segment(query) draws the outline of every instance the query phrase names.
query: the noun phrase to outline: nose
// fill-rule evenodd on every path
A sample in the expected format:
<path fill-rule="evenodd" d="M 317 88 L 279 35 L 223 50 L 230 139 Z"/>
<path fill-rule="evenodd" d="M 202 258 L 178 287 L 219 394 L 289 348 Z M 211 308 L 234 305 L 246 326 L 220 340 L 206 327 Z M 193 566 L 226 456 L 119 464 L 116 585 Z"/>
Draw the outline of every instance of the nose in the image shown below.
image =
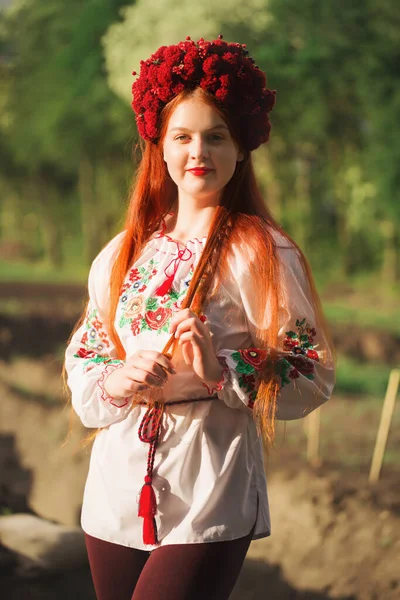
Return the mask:
<path fill-rule="evenodd" d="M 192 159 L 198 161 L 204 158 L 209 158 L 209 150 L 207 142 L 202 136 L 193 136 L 190 151 Z"/>

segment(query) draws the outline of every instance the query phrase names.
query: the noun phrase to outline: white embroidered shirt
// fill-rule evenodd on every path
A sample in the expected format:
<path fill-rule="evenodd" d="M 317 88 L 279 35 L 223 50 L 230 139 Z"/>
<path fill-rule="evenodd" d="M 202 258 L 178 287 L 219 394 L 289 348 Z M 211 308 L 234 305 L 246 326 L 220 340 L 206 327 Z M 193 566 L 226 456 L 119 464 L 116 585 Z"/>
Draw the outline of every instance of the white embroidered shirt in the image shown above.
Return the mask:
<path fill-rule="evenodd" d="M 253 540 L 270 535 L 270 521 L 262 443 L 257 434 L 252 412 L 256 391 L 257 372 L 262 354 L 255 346 L 253 333 L 256 326 L 253 307 L 256 291 L 251 286 L 248 266 L 236 247 L 229 262 L 230 274 L 221 287 L 217 301 L 211 300 L 204 311 L 216 354 L 228 366 L 222 387 L 211 400 L 166 406 L 163 416 L 160 441 L 155 454 L 153 481 L 157 502 L 156 520 L 160 545 L 232 540 L 247 535 L 255 524 Z M 138 438 L 138 429 L 146 409 L 145 405 L 132 407 L 129 399 L 117 400 L 107 396 L 103 387 L 104 379 L 110 371 L 123 365 L 108 334 L 108 280 L 116 250 L 124 232 L 112 240 L 93 262 L 89 276 L 89 304 L 85 320 L 75 333 L 66 351 L 66 366 L 73 407 L 84 425 L 90 428 L 102 428 L 93 445 L 83 502 L 81 523 L 84 531 L 95 537 L 129 547 L 151 550 L 142 540 L 142 518 L 138 516 L 137 499 L 144 481 L 149 446 Z M 207 237 L 182 244 L 164 234 L 164 227 L 151 236 L 139 258 L 128 272 L 120 296 L 115 325 L 128 357 L 139 349 L 162 350 L 170 336 L 168 331 L 171 317 L 180 308 Z M 277 411 L 277 419 L 295 419 L 303 417 L 328 399 L 334 386 L 334 370 L 325 339 L 314 327 L 315 320 L 308 287 L 295 248 L 278 248 L 285 299 L 279 336 L 282 354 L 279 371 L 282 382 Z M 165 402 L 209 397 L 210 393 L 178 351 L 173 357 L 177 375 L 170 375 L 163 391 Z"/>

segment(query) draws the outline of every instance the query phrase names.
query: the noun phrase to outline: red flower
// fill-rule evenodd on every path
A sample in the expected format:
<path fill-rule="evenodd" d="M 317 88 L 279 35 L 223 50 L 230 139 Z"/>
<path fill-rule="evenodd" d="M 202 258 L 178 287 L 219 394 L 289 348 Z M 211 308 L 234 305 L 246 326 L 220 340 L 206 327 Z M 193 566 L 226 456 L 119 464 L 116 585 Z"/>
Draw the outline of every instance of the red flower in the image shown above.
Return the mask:
<path fill-rule="evenodd" d="M 309 360 L 305 357 L 301 355 L 291 356 L 290 355 L 285 357 L 287 361 L 301 373 L 305 375 L 310 374 L 314 372 L 314 363 Z"/>
<path fill-rule="evenodd" d="M 136 281 L 140 279 L 140 274 L 138 269 L 136 268 L 135 268 L 131 270 L 129 276 L 129 281 L 132 282 Z"/>
<path fill-rule="evenodd" d="M 131 324 L 131 330 L 133 335 L 138 335 L 140 332 L 140 326 L 142 318 L 141 317 L 137 317 L 139 318 L 134 319 Z"/>
<path fill-rule="evenodd" d="M 97 330 L 101 329 L 102 327 L 102 323 L 98 319 L 94 319 L 92 322 L 92 326 Z"/>
<path fill-rule="evenodd" d="M 300 375 L 298 370 L 295 368 L 293 368 L 289 373 L 289 378 L 293 379 L 297 379 Z"/>
<path fill-rule="evenodd" d="M 242 386 L 240 387 L 245 387 L 250 390 L 254 389 L 256 383 L 256 379 L 254 374 L 250 374 L 248 375 L 244 374 L 241 378 L 241 382 Z"/>
<path fill-rule="evenodd" d="M 244 361 L 253 366 L 255 369 L 260 370 L 265 366 L 265 362 L 267 357 L 267 351 L 265 350 L 254 348 L 247 348 L 249 349 L 239 350 L 239 351 Z"/>
<path fill-rule="evenodd" d="M 309 349 L 307 352 L 307 357 L 318 362 L 319 362 L 319 358 L 318 354 L 315 350 Z"/>
<path fill-rule="evenodd" d="M 145 319 L 147 323 L 151 329 L 156 330 L 162 327 L 170 317 L 172 313 L 171 309 L 167 308 L 160 307 L 155 311 L 148 311 L 145 315 Z"/>
<path fill-rule="evenodd" d="M 77 351 L 77 355 L 81 358 L 92 358 L 96 356 L 96 354 L 94 351 L 85 349 L 86 348 L 81 348 Z"/>
<path fill-rule="evenodd" d="M 287 337 L 286 337 L 283 342 L 283 349 L 287 351 L 291 351 L 294 347 L 298 346 L 298 341 L 299 340 Z"/>
<path fill-rule="evenodd" d="M 81 342 L 82 344 L 86 344 L 88 339 L 88 334 L 89 333 L 85 332 L 82 337 Z"/>
<path fill-rule="evenodd" d="M 262 143 L 268 140 L 270 128 L 268 113 L 274 106 L 276 92 L 266 88 L 266 76 L 254 63 L 244 45 L 225 42 L 222 38 L 210 42 L 200 39 L 197 43 L 191 40 L 187 40 L 174 45 L 160 47 L 148 60 L 140 62 L 140 74 L 132 86 L 133 99 L 132 106 L 136 114 L 136 120 L 139 133 L 143 138 L 152 142 L 157 142 L 159 137 L 160 115 L 165 105 L 184 89 L 191 89 L 199 86 L 215 96 L 224 109 L 228 109 L 234 118 L 243 117 L 241 144 L 249 150 L 255 149 Z M 227 86 L 226 79 L 234 82 L 233 86 Z"/>

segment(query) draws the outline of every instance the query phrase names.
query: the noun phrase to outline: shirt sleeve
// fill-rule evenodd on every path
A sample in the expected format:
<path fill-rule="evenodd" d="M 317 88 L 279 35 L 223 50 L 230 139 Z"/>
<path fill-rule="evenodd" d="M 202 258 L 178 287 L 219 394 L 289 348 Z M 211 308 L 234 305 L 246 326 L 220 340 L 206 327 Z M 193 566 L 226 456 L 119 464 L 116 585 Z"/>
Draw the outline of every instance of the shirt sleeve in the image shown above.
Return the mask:
<path fill-rule="evenodd" d="M 317 329 L 314 309 L 308 280 L 301 265 L 297 249 L 287 246 L 277 248 L 282 286 L 282 303 L 280 310 L 276 369 L 279 378 L 280 388 L 277 400 L 276 418 L 283 420 L 299 419 L 305 416 L 330 398 L 335 382 L 334 364 L 327 341 L 322 332 Z M 253 341 L 253 346 L 245 348 L 220 350 L 216 355 L 225 367 L 223 379 L 217 388 L 218 397 L 234 408 L 244 408 L 251 411 L 256 400 L 259 383 L 259 375 L 269 357 L 269 349 L 259 348 Z M 251 284 L 247 264 L 236 254 L 233 266 L 252 341 L 257 340 L 256 329 L 262 327 L 268 327 L 269 317 L 268 306 L 265 311 L 263 323 L 257 323 L 255 312 L 256 291 Z"/>
<path fill-rule="evenodd" d="M 124 419 L 130 411 L 131 405 L 129 398 L 115 399 L 107 394 L 104 387 L 105 378 L 115 369 L 121 368 L 125 362 L 117 358 L 116 349 L 110 338 L 107 326 L 108 285 L 112 262 L 121 234 L 118 235 L 103 250 L 94 261 L 91 267 L 88 280 L 89 301 L 83 322 L 73 335 L 66 350 L 65 361 L 68 385 L 71 391 L 71 398 L 72 406 L 84 425 L 91 428 L 100 428 L 108 426 Z"/>

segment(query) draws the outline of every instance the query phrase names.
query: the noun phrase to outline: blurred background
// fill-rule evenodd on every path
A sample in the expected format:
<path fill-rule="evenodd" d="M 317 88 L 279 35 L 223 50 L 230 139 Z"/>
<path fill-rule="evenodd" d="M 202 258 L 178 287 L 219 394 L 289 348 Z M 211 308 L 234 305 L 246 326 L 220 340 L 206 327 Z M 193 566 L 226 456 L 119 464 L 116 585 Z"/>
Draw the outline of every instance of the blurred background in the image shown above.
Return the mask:
<path fill-rule="evenodd" d="M 85 563 L 77 570 L 66 561 L 56 577 L 25 581 L 19 560 L 7 550 L 1 523 L 23 512 L 72 528 L 77 525 L 90 451 L 78 448 L 85 432 L 76 419 L 67 446 L 62 446 L 71 420 L 60 378 L 66 340 L 83 307 L 88 266 L 100 249 L 120 229 L 135 165 L 132 151 L 138 138 L 130 103 L 133 70 L 162 44 L 176 43 L 186 37 L 213 39 L 221 32 L 225 40 L 246 43 L 257 64 L 267 73 L 268 87 L 277 90 L 270 143 L 254 153 L 259 180 L 271 211 L 304 251 L 312 267 L 338 351 L 337 383 L 333 399 L 320 410 L 318 450 L 311 462 L 307 447 L 311 429 L 305 420 L 279 424 L 275 452 L 268 458 L 273 536 L 252 544 L 234 599 L 345 598 L 390 600 L 399 597 L 400 503 L 400 402 L 396 402 L 378 482 L 367 481 L 390 372 L 400 366 L 400 74 L 400 4 L 394 0 L 245 0 L 203 0 L 200 4 L 189 0 L 0 0 L 0 512 L 0 573 L 9 598 L 95 598 Z"/>

